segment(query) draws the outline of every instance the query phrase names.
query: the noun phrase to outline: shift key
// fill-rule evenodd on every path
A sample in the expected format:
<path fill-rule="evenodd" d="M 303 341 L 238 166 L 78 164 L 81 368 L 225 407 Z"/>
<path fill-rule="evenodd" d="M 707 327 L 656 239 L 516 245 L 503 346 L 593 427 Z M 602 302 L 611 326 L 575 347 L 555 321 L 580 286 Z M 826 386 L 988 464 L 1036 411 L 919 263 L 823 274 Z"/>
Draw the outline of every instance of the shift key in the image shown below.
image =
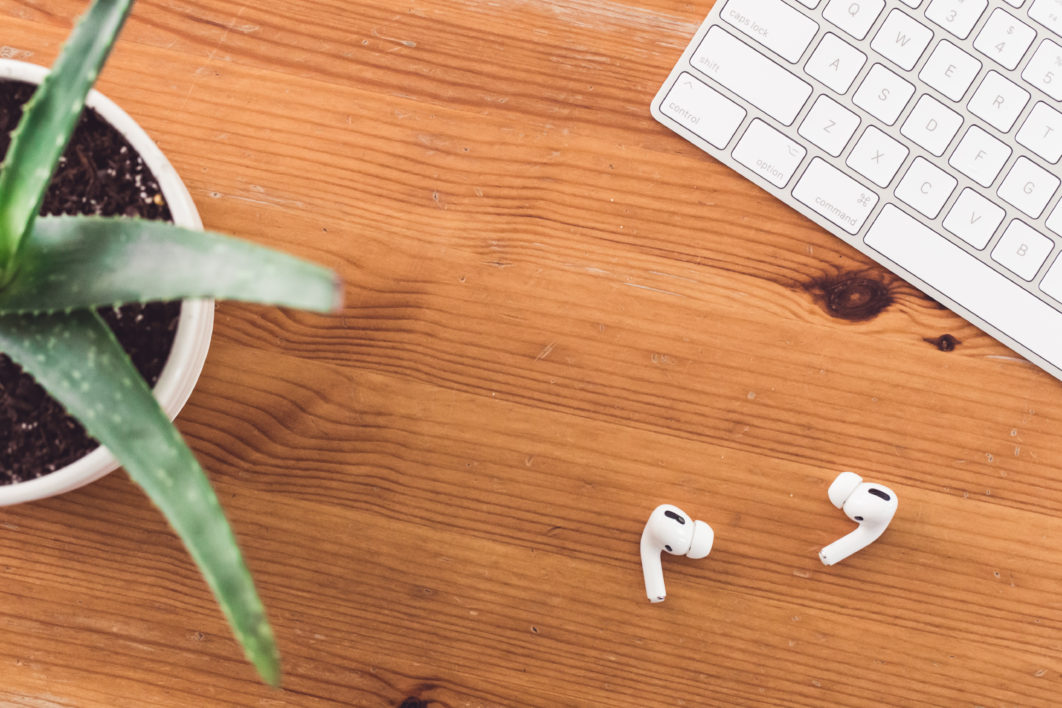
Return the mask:
<path fill-rule="evenodd" d="M 696 68 L 735 94 L 745 99 L 785 125 L 791 125 L 812 92 L 811 86 L 759 52 L 753 49 L 718 26 L 712 26 L 691 58 L 691 64 Z"/>

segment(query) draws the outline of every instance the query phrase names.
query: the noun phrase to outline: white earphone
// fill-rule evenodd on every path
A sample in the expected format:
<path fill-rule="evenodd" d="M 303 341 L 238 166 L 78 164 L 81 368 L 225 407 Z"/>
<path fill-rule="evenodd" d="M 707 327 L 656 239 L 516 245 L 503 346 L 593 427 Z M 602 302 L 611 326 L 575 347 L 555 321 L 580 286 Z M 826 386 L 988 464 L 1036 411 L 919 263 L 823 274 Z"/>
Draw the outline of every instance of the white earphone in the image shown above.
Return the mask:
<path fill-rule="evenodd" d="M 694 521 L 685 512 L 674 506 L 665 504 L 657 507 L 651 514 L 641 536 L 640 548 L 647 598 L 654 603 L 663 601 L 666 596 L 660 553 L 665 552 L 697 559 L 706 557 L 710 553 L 714 539 L 714 532 L 708 524 L 700 520 Z"/>
<path fill-rule="evenodd" d="M 890 489 L 881 485 L 864 483 L 859 475 L 852 472 L 841 472 L 829 487 L 828 496 L 833 505 L 842 509 L 847 516 L 860 525 L 855 530 L 821 550 L 819 556 L 824 565 L 830 566 L 861 550 L 881 536 L 896 512 L 898 505 L 896 494 Z"/>

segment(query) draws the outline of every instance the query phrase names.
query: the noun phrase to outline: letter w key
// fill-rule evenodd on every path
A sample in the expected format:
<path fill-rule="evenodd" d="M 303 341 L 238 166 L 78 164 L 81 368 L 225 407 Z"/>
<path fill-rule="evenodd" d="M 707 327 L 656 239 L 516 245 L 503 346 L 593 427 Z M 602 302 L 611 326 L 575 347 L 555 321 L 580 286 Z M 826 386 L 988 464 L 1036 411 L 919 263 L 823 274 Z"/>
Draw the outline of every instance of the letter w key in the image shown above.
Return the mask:
<path fill-rule="evenodd" d="M 902 69 L 910 71 L 915 65 L 932 38 L 932 31 L 913 20 L 900 10 L 893 9 L 870 44 L 873 49 L 897 64 Z"/>

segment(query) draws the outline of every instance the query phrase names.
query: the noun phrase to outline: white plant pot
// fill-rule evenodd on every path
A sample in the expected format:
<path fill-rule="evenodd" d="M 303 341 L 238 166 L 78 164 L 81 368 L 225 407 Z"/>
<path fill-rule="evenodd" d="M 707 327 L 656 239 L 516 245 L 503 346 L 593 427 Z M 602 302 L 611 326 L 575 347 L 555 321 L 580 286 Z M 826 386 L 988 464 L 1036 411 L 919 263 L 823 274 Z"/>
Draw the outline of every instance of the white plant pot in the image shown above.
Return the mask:
<path fill-rule="evenodd" d="M 174 419 L 188 399 L 200 375 L 207 353 L 213 326 L 214 300 L 187 300 L 183 302 L 172 349 L 154 390 L 154 394 L 169 417 Z M 92 89 L 85 105 L 96 110 L 106 121 L 120 132 L 143 159 L 157 180 L 175 223 L 188 228 L 202 229 L 202 222 L 190 194 L 174 169 L 158 147 L 127 113 L 99 92 Z M 8 485 L 0 485 L 0 506 L 36 500 L 71 491 L 100 478 L 117 468 L 119 464 L 106 448 L 100 447 L 78 460 L 54 472 L 32 480 Z M 39 84 L 48 73 L 47 67 L 8 59 L 0 59 L 0 79 L 12 79 Z"/>

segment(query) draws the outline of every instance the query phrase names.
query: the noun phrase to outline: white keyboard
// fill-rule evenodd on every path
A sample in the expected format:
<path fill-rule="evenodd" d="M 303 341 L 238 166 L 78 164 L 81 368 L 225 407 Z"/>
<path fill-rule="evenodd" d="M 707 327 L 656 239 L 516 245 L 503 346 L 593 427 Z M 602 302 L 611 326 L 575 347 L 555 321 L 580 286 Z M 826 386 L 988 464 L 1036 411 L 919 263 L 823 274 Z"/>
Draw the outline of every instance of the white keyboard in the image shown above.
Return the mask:
<path fill-rule="evenodd" d="M 654 118 L 1062 380 L 1062 209 L 1058 162 L 1062 155 L 1062 0 L 718 0 L 652 103 Z"/>

